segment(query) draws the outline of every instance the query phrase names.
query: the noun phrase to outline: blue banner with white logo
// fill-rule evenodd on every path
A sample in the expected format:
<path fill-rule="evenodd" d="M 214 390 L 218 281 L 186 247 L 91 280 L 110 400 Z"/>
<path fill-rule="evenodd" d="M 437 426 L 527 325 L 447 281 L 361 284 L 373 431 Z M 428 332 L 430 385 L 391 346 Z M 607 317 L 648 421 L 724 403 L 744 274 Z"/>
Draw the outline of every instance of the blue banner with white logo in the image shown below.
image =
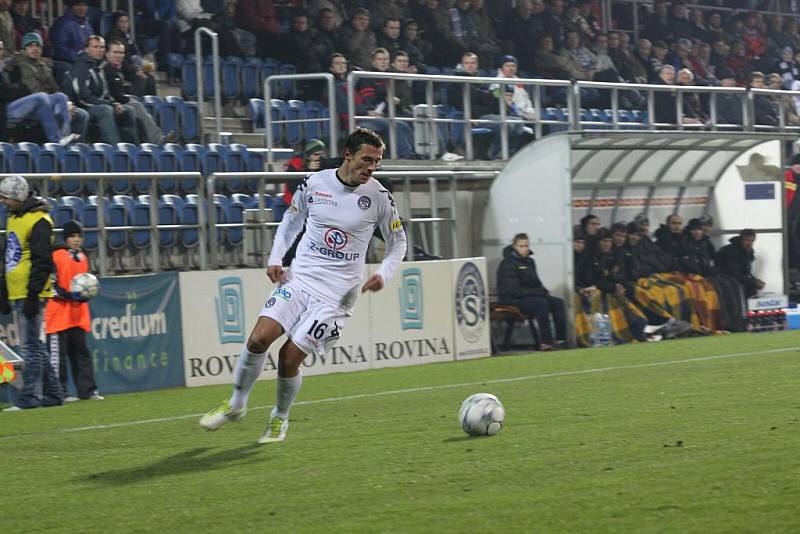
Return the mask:
<path fill-rule="evenodd" d="M 93 362 L 96 380 L 100 394 L 149 390 L 184 385 L 183 352 L 181 328 L 181 311 L 178 273 L 160 273 L 150 275 L 100 278 L 101 286 L 99 294 L 90 301 L 91 321 L 91 331 L 87 335 L 87 341 Z"/>

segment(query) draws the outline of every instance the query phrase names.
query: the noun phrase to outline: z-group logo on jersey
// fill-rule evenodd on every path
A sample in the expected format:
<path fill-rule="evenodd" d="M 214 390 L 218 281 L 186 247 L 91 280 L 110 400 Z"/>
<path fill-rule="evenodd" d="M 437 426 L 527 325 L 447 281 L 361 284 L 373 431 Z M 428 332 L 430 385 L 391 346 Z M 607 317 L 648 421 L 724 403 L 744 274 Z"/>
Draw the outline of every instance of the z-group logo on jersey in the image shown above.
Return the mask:
<path fill-rule="evenodd" d="M 350 261 L 354 261 L 361 257 L 359 253 L 341 251 L 346 247 L 349 238 L 345 232 L 337 228 L 329 228 L 324 235 L 324 247 L 313 242 L 309 243 L 310 250 L 317 252 L 323 256 L 340 260 Z"/>
<path fill-rule="evenodd" d="M 458 275 L 455 290 L 455 303 L 457 323 L 463 338 L 468 342 L 473 343 L 479 340 L 486 321 L 486 299 L 485 288 L 481 273 L 477 266 L 471 262 L 467 262 L 462 267 Z"/>
<path fill-rule="evenodd" d="M 369 209 L 371 205 L 371 201 L 370 197 L 366 196 L 362 196 L 358 199 L 357 203 L 359 208 L 363 210 L 367 210 Z"/>
<path fill-rule="evenodd" d="M 345 247 L 348 241 L 348 237 L 346 233 L 336 228 L 329 228 L 326 232 L 324 238 L 326 246 L 334 251 L 339 251 Z"/>

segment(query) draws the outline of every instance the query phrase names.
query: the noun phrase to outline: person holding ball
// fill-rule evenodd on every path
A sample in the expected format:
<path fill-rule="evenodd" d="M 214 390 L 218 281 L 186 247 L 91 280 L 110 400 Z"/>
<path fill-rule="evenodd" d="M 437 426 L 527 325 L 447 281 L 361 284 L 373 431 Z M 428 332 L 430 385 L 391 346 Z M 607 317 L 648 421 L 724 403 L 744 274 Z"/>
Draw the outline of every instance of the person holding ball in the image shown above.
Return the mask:
<path fill-rule="evenodd" d="M 68 382 L 67 369 L 67 359 L 69 361 L 78 397 L 67 395 L 64 402 L 90 399 L 97 400 L 105 400 L 97 391 L 94 375 L 92 360 L 86 342 L 86 332 L 90 331 L 90 315 L 88 299 L 77 292 L 70 291 L 71 280 L 79 274 L 89 272 L 90 266 L 87 255 L 82 249 L 84 239 L 82 226 L 76 221 L 67 221 L 63 227 L 64 246 L 55 249 L 52 256 L 55 266 L 54 295 L 45 309 L 44 321 L 52 362 L 58 354 L 58 366 L 56 370 L 63 390 L 66 395 Z"/>

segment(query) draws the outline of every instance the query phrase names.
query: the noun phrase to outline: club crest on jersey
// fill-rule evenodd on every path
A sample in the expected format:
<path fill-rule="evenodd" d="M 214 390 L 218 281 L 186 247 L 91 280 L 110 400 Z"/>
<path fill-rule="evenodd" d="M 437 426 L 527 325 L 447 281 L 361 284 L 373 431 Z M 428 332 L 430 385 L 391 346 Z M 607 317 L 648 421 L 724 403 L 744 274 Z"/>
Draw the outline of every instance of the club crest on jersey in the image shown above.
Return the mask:
<path fill-rule="evenodd" d="M 360 209 L 365 210 L 369 209 L 371 205 L 371 201 L 370 197 L 366 196 L 362 196 L 358 199 L 357 203 Z"/>
<path fill-rule="evenodd" d="M 325 245 L 330 249 L 334 251 L 340 251 L 345 247 L 348 241 L 348 235 L 343 231 L 336 228 L 329 228 L 326 232 L 324 238 Z"/>
<path fill-rule="evenodd" d="M 276 301 L 276 298 L 274 297 L 270 297 L 266 302 L 265 306 L 266 308 L 270 308 L 275 305 Z"/>

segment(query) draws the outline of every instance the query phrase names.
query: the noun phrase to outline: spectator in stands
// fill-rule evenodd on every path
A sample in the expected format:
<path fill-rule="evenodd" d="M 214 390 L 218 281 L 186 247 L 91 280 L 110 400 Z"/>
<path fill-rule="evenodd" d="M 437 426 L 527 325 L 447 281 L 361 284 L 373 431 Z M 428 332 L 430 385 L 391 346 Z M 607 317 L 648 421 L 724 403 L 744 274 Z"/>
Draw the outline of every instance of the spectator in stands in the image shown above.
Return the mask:
<path fill-rule="evenodd" d="M 45 345 L 40 336 L 44 308 L 48 298 L 52 297 L 51 276 L 53 272 L 52 254 L 53 224 L 48 212 L 49 208 L 45 201 L 31 194 L 27 181 L 21 176 L 14 175 L 5 177 L 0 184 L 0 201 L 8 209 L 3 257 L 19 260 L 4 262 L 0 276 L 0 313 L 7 315 L 14 309 L 17 313 L 21 338 L 20 351 L 25 363 L 23 374 L 23 389 L 14 406 L 4 409 L 8 411 L 59 405 L 63 404 L 63 394 Z"/>
<path fill-rule="evenodd" d="M 566 42 L 564 47 L 559 53 L 570 61 L 571 78 L 578 80 L 593 80 L 596 72 L 598 61 L 597 56 L 586 47 L 581 45 L 579 33 L 571 31 L 566 34 Z"/>
<path fill-rule="evenodd" d="M 506 107 L 506 123 L 508 130 L 508 137 L 510 154 L 514 153 L 532 139 L 533 131 L 530 127 L 525 125 L 523 121 L 531 121 L 536 119 L 536 113 L 525 85 L 505 81 L 491 84 L 489 89 L 500 104 L 501 98 Z M 501 58 L 496 77 L 505 80 L 517 79 L 517 61 L 514 56 L 506 55 Z M 482 117 L 499 121 L 494 125 L 487 126 L 495 132 L 495 142 L 492 147 L 490 156 L 492 160 L 500 156 L 502 137 L 499 133 L 501 126 L 500 122 L 501 116 L 499 114 Z"/>
<path fill-rule="evenodd" d="M 0 39 L 5 43 L 5 54 L 7 58 L 16 51 L 16 42 L 17 42 L 13 19 L 9 10 L 11 6 L 11 0 L 0 0 Z"/>
<path fill-rule="evenodd" d="M 791 37 L 784 32 L 784 18 L 780 15 L 774 14 L 769 19 L 767 33 L 767 48 L 766 55 L 773 57 L 779 57 L 785 47 L 791 47 L 793 43 Z"/>
<path fill-rule="evenodd" d="M 48 33 L 40 20 L 34 17 L 29 14 L 30 4 L 29 0 L 14 0 L 12 4 L 10 14 L 12 19 L 15 32 L 15 38 L 16 50 L 22 50 L 21 42 L 24 35 L 31 32 L 38 33 L 42 38 L 45 49 L 49 48 L 49 40 Z"/>
<path fill-rule="evenodd" d="M 64 224 L 62 236 L 65 244 L 53 251 L 52 256 L 54 267 L 53 287 L 55 291 L 54 297 L 48 300 L 44 313 L 45 332 L 53 361 L 58 355 L 58 374 L 62 391 L 66 395 L 68 388 L 67 361 L 69 361 L 77 396 L 66 396 L 63 402 L 71 402 L 81 400 L 105 400 L 98 392 L 95 381 L 92 359 L 86 343 L 86 332 L 90 332 L 90 314 L 87 299 L 79 294 L 71 291 L 70 282 L 78 274 L 90 272 L 89 260 L 82 248 L 83 242 L 83 229 L 79 221 L 69 221 Z"/>
<path fill-rule="evenodd" d="M 430 62 L 436 65 L 447 65 L 454 64 L 466 50 L 464 44 L 457 38 L 452 29 L 449 15 L 443 2 L 439 0 L 425 0 L 423 4 L 419 4 L 416 12 L 415 17 L 424 36 L 432 45 L 431 57 Z"/>
<path fill-rule="evenodd" d="M 778 113 L 783 113 L 784 121 L 784 125 L 791 126 L 796 126 L 800 125 L 800 116 L 798 116 L 798 110 L 795 104 L 795 100 L 790 94 L 782 94 L 778 96 L 774 96 L 773 105 L 777 104 L 777 109 Z M 767 88 L 780 91 L 784 89 L 783 84 L 783 80 L 780 74 L 776 73 L 769 74 L 769 84 Z"/>
<path fill-rule="evenodd" d="M 710 39 L 706 42 L 713 42 L 717 40 L 724 39 L 726 35 L 726 31 L 722 26 L 722 18 L 720 12 L 714 11 L 707 16 L 708 23 L 706 27 L 707 30 L 710 35 Z"/>
<path fill-rule="evenodd" d="M 360 9 L 355 14 L 350 25 L 342 28 L 341 33 L 341 46 L 343 51 L 353 65 L 357 66 L 364 69 L 369 69 L 373 62 L 373 52 L 377 47 L 377 39 L 373 31 L 369 29 L 370 15 L 368 9 Z M 387 69 L 388 67 L 388 51 L 387 53 Z"/>
<path fill-rule="evenodd" d="M 746 50 L 743 42 L 737 41 L 732 44 L 731 53 L 728 57 L 726 66 L 733 71 L 736 77 L 738 86 L 746 86 L 748 83 L 750 68 L 750 61 L 748 60 Z"/>
<path fill-rule="evenodd" d="M 674 67 L 676 72 L 678 72 L 684 68 L 691 68 L 691 63 L 689 58 L 692 48 L 692 42 L 688 39 L 678 39 L 675 43 L 672 49 L 667 55 L 666 62 Z"/>
<path fill-rule="evenodd" d="M 783 87 L 790 88 L 793 81 L 800 79 L 800 69 L 795 61 L 795 55 L 793 49 L 790 47 L 785 47 L 781 53 L 781 58 L 778 62 L 775 71 L 781 76 Z"/>
<path fill-rule="evenodd" d="M 50 37 L 53 47 L 53 59 L 60 61 L 71 63 L 75 61 L 76 57 L 84 48 L 86 40 L 95 33 L 87 16 L 88 6 L 86 0 L 74 0 L 68 3 L 69 9 L 65 14 L 56 20 L 50 30 Z M 58 81 L 58 72 L 54 72 Z"/>
<path fill-rule="evenodd" d="M 766 37 L 759 28 L 759 16 L 755 13 L 750 13 L 745 17 L 744 26 L 739 37 L 743 40 L 749 58 L 753 60 L 757 60 L 766 53 Z"/>
<path fill-rule="evenodd" d="M 113 28 L 105 35 L 106 42 L 118 41 L 125 45 L 125 57 L 122 64 L 122 73 L 126 81 L 130 86 L 129 93 L 139 97 L 157 94 L 155 77 L 153 75 L 154 67 L 152 63 L 144 61 L 141 51 L 130 33 L 130 16 L 125 12 L 116 12 L 113 16 Z"/>
<path fill-rule="evenodd" d="M 723 92 L 716 95 L 717 119 L 717 124 L 726 124 L 743 125 L 742 97 L 728 92 Z M 737 83 L 733 71 L 724 66 L 723 69 L 717 71 L 717 76 L 722 87 L 737 87 Z"/>
<path fill-rule="evenodd" d="M 690 9 L 689 20 L 692 27 L 692 33 L 690 38 L 700 42 L 709 43 L 713 40 L 713 34 L 708 29 L 705 23 L 703 10 L 696 8 Z"/>
<path fill-rule="evenodd" d="M 717 81 L 710 63 L 711 48 L 708 43 L 700 42 L 696 42 L 690 55 L 689 59 L 691 66 L 690 68 L 695 78 L 696 85 L 708 85 L 715 84 Z"/>
<path fill-rule="evenodd" d="M 779 111 L 776 103 L 771 95 L 761 94 L 755 94 L 753 97 L 753 104 L 755 124 L 759 125 L 778 126 L 779 122 L 778 115 Z M 767 89 L 764 78 L 764 74 L 759 71 L 754 71 L 750 73 L 749 82 L 749 87 L 756 89 Z"/>
<path fill-rule="evenodd" d="M 707 117 L 702 108 L 699 96 L 695 93 L 683 91 L 681 95 L 682 99 L 682 124 L 700 125 L 706 123 Z M 678 74 L 677 81 L 677 85 L 684 86 L 691 86 L 695 85 L 694 80 L 694 75 L 690 69 L 684 68 Z"/>
<path fill-rule="evenodd" d="M 678 266 L 685 247 L 685 239 L 683 235 L 683 218 L 678 214 L 675 213 L 668 216 L 665 224 L 663 224 L 655 231 L 656 243 L 662 250 L 668 254 L 671 259 L 670 268 L 667 270 L 675 270 Z"/>
<path fill-rule="evenodd" d="M 304 145 L 302 151 L 298 153 L 285 163 L 284 170 L 288 172 L 316 172 L 322 169 L 321 163 L 325 155 L 326 147 L 325 143 L 318 139 L 310 139 Z M 284 184 L 284 200 L 285 204 L 290 205 L 293 197 L 302 180 L 296 179 Z"/>
<path fill-rule="evenodd" d="M 144 47 L 148 45 L 146 39 L 156 39 L 155 59 L 159 70 L 167 71 L 167 55 L 171 53 L 180 53 L 181 48 L 180 35 L 176 19 L 175 0 L 159 1 L 156 6 L 155 0 L 140 0 L 135 2 L 136 32 L 136 40 L 145 43 L 141 51 L 148 52 Z"/>
<path fill-rule="evenodd" d="M 674 34 L 668 13 L 666 0 L 655 0 L 653 7 L 653 12 L 640 35 L 646 38 L 652 42 L 659 41 L 667 42 L 673 40 Z"/>
<path fill-rule="evenodd" d="M 497 116 L 497 100 L 485 85 L 470 82 L 469 86 L 470 110 L 470 118 L 482 118 L 492 115 Z M 474 52 L 467 52 L 462 55 L 461 62 L 455 68 L 455 76 L 479 77 L 479 57 Z M 464 89 L 462 85 L 453 83 L 448 86 L 448 104 L 457 110 L 464 111 Z M 499 128 L 495 125 L 491 125 L 493 142 Z M 465 135 L 469 135 L 469 128 L 465 126 Z"/>
<path fill-rule="evenodd" d="M 132 109 L 114 101 L 111 95 L 101 65 L 103 61 L 105 50 L 105 42 L 103 38 L 93 35 L 87 39 L 83 53 L 79 54 L 72 69 L 72 82 L 75 94 L 75 99 L 74 103 L 88 112 L 90 123 L 96 125 L 99 131 L 99 138 L 105 142 L 114 145 L 124 140 L 128 142 L 136 142 L 137 137 L 135 133 L 134 114 Z"/>
<path fill-rule="evenodd" d="M 402 49 L 406 51 L 409 55 L 410 64 L 415 66 L 420 71 L 424 71 L 425 66 L 429 61 L 433 47 L 431 43 L 419 36 L 419 24 L 413 19 L 407 19 L 403 22 L 401 42 Z"/>
<path fill-rule="evenodd" d="M 564 46 L 566 42 L 566 31 L 562 21 L 564 16 L 565 4 L 565 0 L 550 0 L 548 8 L 542 15 L 543 21 L 543 31 L 553 36 L 554 41 L 556 48 L 560 48 Z"/>
<path fill-rule="evenodd" d="M 398 114 L 405 116 L 412 116 L 413 112 L 412 89 L 412 81 L 398 80 L 395 83 L 396 110 Z M 404 50 L 400 50 L 391 55 L 391 60 L 389 72 L 412 74 L 417 74 L 416 66 L 410 65 L 408 54 Z"/>
<path fill-rule="evenodd" d="M 655 83 L 656 84 L 661 83 L 661 67 L 666 64 L 666 58 L 668 51 L 668 46 L 662 41 L 655 41 L 652 46 L 652 53 L 648 64 L 645 65 L 648 72 L 648 80 L 651 84 Z"/>
<path fill-rule="evenodd" d="M 680 39 L 685 38 L 690 39 L 694 37 L 697 28 L 687 18 L 687 10 L 686 3 L 681 1 L 672 2 L 672 11 L 669 24 L 672 31 L 672 39 Z"/>
<path fill-rule="evenodd" d="M 788 45 L 796 51 L 800 50 L 800 23 L 794 18 L 790 18 L 785 24 L 785 33 L 792 44 Z"/>
<path fill-rule="evenodd" d="M 356 105 L 357 114 L 362 115 L 369 115 L 372 119 L 359 121 L 359 125 L 377 130 L 386 139 L 391 141 L 390 130 L 388 121 L 382 118 L 387 114 L 387 79 L 378 79 L 362 78 L 357 85 L 358 98 L 361 103 Z M 395 139 L 397 156 L 401 158 L 409 158 L 416 157 L 414 150 L 414 138 L 412 129 L 406 121 L 395 121 L 396 131 Z M 389 52 L 382 48 L 376 48 L 372 55 L 372 72 L 384 72 L 388 71 L 390 64 Z"/>
<path fill-rule="evenodd" d="M 333 0 L 308 0 L 307 6 L 307 10 L 310 15 L 317 16 L 320 21 L 323 11 L 327 11 L 333 18 L 333 29 L 339 29 L 347 19 L 340 2 Z"/>
<path fill-rule="evenodd" d="M 616 67 L 621 78 L 627 82 L 640 83 L 646 83 L 647 76 L 644 65 L 630 50 L 630 38 L 627 33 L 613 32 L 609 32 L 607 42 L 607 53 L 613 63 Z"/>
<path fill-rule="evenodd" d="M 319 40 L 316 30 L 309 27 L 307 15 L 303 12 L 295 12 L 292 17 L 292 27 L 285 38 L 284 45 L 286 49 L 284 58 L 297 67 L 297 71 L 301 73 L 321 72 L 320 57 L 329 57 L 332 52 L 326 45 Z"/>
<path fill-rule="evenodd" d="M 789 249 L 789 266 L 793 268 L 800 268 L 800 195 L 797 194 L 798 185 L 800 185 L 800 153 L 796 153 L 793 157 L 791 166 L 784 172 L 785 194 L 785 200 Z"/>
<path fill-rule="evenodd" d="M 130 98 L 126 93 L 122 69 L 125 55 L 125 44 L 120 41 L 110 41 L 105 51 L 105 62 L 100 65 L 108 87 L 108 94 L 116 107 L 121 104 L 124 114 L 132 117 L 135 135 L 133 142 L 137 144 L 144 142 L 163 145 L 163 144 L 175 142 L 177 137 L 175 132 L 169 132 L 165 135 L 142 103 L 135 99 Z"/>
<path fill-rule="evenodd" d="M 592 248 L 596 240 L 597 234 L 602 225 L 601 220 L 595 214 L 587 214 L 579 220 L 580 228 L 586 237 L 587 243 L 587 247 Z"/>
<path fill-rule="evenodd" d="M 540 77 L 554 79 L 570 79 L 573 74 L 573 66 L 570 58 L 555 51 L 555 47 L 552 36 L 548 34 L 541 34 L 538 39 L 534 54 L 534 68 Z"/>
<path fill-rule="evenodd" d="M 273 0 L 238 0 L 236 12 L 236 23 L 238 27 L 246 30 L 255 36 L 257 44 L 257 55 L 264 57 L 283 57 L 284 46 L 281 42 L 281 30 L 279 17 Z"/>
<path fill-rule="evenodd" d="M 379 32 L 377 38 L 377 45 L 389 51 L 390 55 L 393 54 L 402 49 L 400 41 L 401 27 L 400 20 L 395 18 L 387 18 Z"/>
<path fill-rule="evenodd" d="M 335 99 L 336 109 L 339 114 L 340 124 L 344 127 L 349 124 L 348 105 L 348 91 L 347 76 L 349 71 L 347 58 L 341 53 L 335 53 L 331 55 L 328 64 L 328 71 L 334 78 Z M 328 97 L 328 91 L 323 88 L 319 99 L 325 106 L 331 106 Z M 356 91 L 356 105 L 360 104 L 360 100 Z"/>
<path fill-rule="evenodd" d="M 483 26 L 476 8 L 472 6 L 475 0 L 456 0 L 455 5 L 449 9 L 451 28 L 455 37 L 466 50 L 474 50 L 480 57 L 489 58 L 497 57 L 500 53 L 500 49 L 490 25 Z"/>
<path fill-rule="evenodd" d="M 25 35 L 22 41 L 22 50 L 7 63 L 5 68 L 13 82 L 27 95 L 6 104 L 7 121 L 22 120 L 36 117 L 41 124 L 48 142 L 57 142 L 64 146 L 76 141 L 85 133 L 88 116 L 85 111 L 76 109 L 65 94 L 60 92 L 48 66 L 42 59 L 43 40 L 38 33 L 32 32 Z M 73 124 L 77 133 L 71 133 Z"/>
<path fill-rule="evenodd" d="M 243 33 L 235 27 L 234 19 L 230 14 L 226 5 L 214 2 L 204 3 L 200 0 L 176 0 L 177 26 L 183 40 L 188 44 L 193 42 L 193 32 L 200 27 L 205 27 L 218 34 L 220 54 L 224 56 L 228 55 L 241 56 L 245 53 L 243 45 L 249 45 L 249 37 L 256 38 L 250 33 Z M 240 5 L 232 4 L 234 11 L 246 7 L 243 0 Z"/>
<path fill-rule="evenodd" d="M 658 90 L 653 93 L 655 113 L 655 122 L 660 123 L 675 124 L 677 121 L 676 96 L 674 91 Z M 668 64 L 663 64 L 659 71 L 659 77 L 655 84 L 660 85 L 667 85 L 671 86 L 675 84 L 675 79 L 676 75 L 674 67 Z"/>
<path fill-rule="evenodd" d="M 371 17 L 374 29 L 378 31 L 381 27 L 385 27 L 385 21 L 390 18 L 398 21 L 398 36 L 399 34 L 399 22 L 412 16 L 412 11 L 410 6 L 408 0 L 381 0 L 371 2 L 372 6 L 370 7 Z M 389 48 L 379 44 L 382 46 L 391 52 L 393 51 Z"/>
<path fill-rule="evenodd" d="M 544 20 L 546 7 L 543 0 L 519 0 L 516 5 L 516 9 L 509 14 L 503 24 L 503 36 L 512 43 L 519 58 L 522 69 L 528 71 L 535 71 L 535 55 L 538 47 L 532 47 L 529 43 L 538 41 L 545 32 L 544 27 Z"/>
<path fill-rule="evenodd" d="M 340 41 L 339 27 L 335 24 L 335 17 L 333 13 L 330 9 L 325 8 L 318 12 L 316 20 L 316 25 L 318 44 L 333 52 L 340 49 L 339 41 Z M 321 63 L 326 64 L 329 57 L 321 58 Z"/>
<path fill-rule="evenodd" d="M 539 278 L 527 234 L 519 233 L 514 236 L 512 244 L 503 249 L 503 258 L 497 270 L 497 287 L 501 303 L 516 306 L 527 317 L 536 319 L 541 340 L 540 350 L 549 350 L 566 345 L 566 314 L 563 300 L 550 294 Z M 550 323 L 551 316 L 555 327 L 555 335 Z"/>
<path fill-rule="evenodd" d="M 754 244 L 756 237 L 755 231 L 751 229 L 744 229 L 737 236 L 730 239 L 728 244 L 719 250 L 716 259 L 716 265 L 719 271 L 737 280 L 744 288 L 746 298 L 751 298 L 757 295 L 758 291 L 765 287 L 764 281 L 752 275 L 752 265 L 755 259 Z"/>

